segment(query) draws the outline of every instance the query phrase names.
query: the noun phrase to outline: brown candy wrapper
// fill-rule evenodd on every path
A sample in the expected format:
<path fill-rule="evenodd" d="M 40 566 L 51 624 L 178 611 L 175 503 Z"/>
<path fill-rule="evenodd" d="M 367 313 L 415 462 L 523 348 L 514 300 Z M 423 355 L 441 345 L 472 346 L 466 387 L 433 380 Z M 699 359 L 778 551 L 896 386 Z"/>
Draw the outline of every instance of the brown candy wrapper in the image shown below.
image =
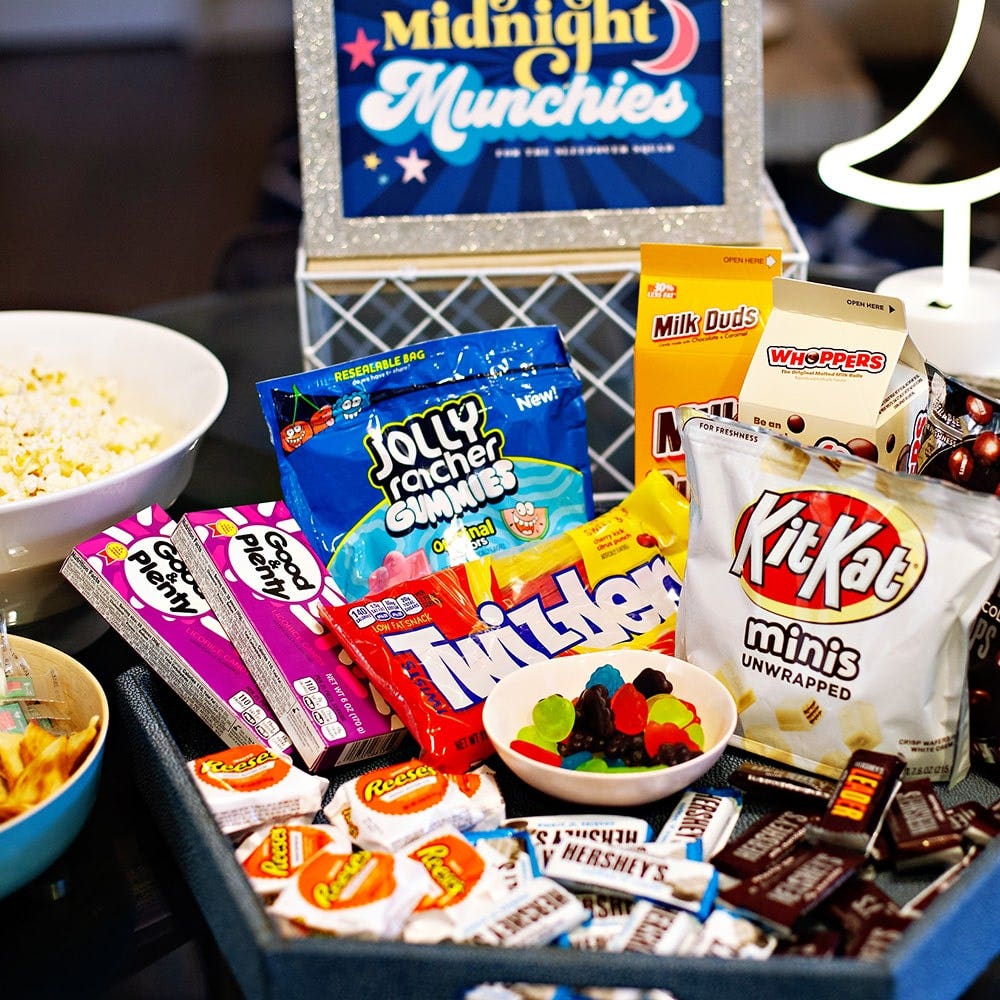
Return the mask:
<path fill-rule="evenodd" d="M 977 492 L 1000 495 L 1000 401 L 942 372 L 928 362 L 927 368 L 930 379 L 930 402 L 917 459 L 917 474 L 938 478 Z M 983 605 L 970 631 L 969 656 L 970 735 L 973 756 L 994 768 L 1000 768 L 1000 583 L 1000 579 Z"/>
<path fill-rule="evenodd" d="M 860 750 L 853 754 L 821 818 L 809 826 L 806 838 L 812 842 L 833 845 L 867 854 L 878 837 L 893 800 L 900 786 L 905 761 L 896 755 Z"/>

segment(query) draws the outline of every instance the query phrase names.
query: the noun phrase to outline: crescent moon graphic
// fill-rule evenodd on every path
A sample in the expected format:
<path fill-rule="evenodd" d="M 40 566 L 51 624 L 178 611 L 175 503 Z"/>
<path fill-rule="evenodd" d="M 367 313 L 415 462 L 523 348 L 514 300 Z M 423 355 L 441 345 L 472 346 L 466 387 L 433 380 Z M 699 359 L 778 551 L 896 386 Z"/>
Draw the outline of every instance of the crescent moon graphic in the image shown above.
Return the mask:
<path fill-rule="evenodd" d="M 633 61 L 632 65 L 638 70 L 652 75 L 663 76 L 678 72 L 689 64 L 698 50 L 700 39 L 700 33 L 697 21 L 689 8 L 677 0 L 661 0 L 671 17 L 673 32 L 670 45 L 659 57 L 646 61 Z"/>

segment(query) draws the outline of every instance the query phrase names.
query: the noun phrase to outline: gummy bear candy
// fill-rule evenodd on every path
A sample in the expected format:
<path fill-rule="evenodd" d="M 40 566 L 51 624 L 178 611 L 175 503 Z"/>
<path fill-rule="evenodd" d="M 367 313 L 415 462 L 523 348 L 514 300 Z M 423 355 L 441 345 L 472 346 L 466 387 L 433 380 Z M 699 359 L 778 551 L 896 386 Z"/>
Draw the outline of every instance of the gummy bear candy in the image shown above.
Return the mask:
<path fill-rule="evenodd" d="M 577 725 L 584 731 L 603 741 L 614 732 L 615 727 L 608 689 L 599 684 L 585 689 L 577 703 Z"/>
<path fill-rule="evenodd" d="M 602 685 L 605 689 L 611 698 L 622 685 L 624 681 L 619 671 L 608 663 L 595 669 L 586 684 L 586 689 Z"/>
<path fill-rule="evenodd" d="M 669 693 L 648 699 L 648 715 L 650 722 L 661 724 L 672 723 L 681 728 L 695 721 L 694 713 L 679 699 Z"/>
<path fill-rule="evenodd" d="M 642 732 L 646 724 L 649 712 L 646 699 L 632 683 L 626 683 L 621 686 L 611 699 L 611 706 L 615 727 L 619 732 L 629 735 L 634 735 Z"/>
<path fill-rule="evenodd" d="M 672 693 L 673 685 L 663 672 L 655 668 L 645 667 L 636 677 L 632 683 L 646 698 L 650 698 L 657 694 Z"/>
<path fill-rule="evenodd" d="M 535 725 L 529 725 L 521 728 L 517 733 L 515 738 L 520 741 L 529 742 L 534 744 L 550 752 L 557 752 L 556 741 L 549 739 L 543 735 Z"/>
<path fill-rule="evenodd" d="M 565 739 L 571 733 L 576 717 L 576 711 L 573 703 L 562 695 L 553 694 L 537 702 L 532 711 L 532 720 L 537 731 L 543 738 L 555 744 Z"/>

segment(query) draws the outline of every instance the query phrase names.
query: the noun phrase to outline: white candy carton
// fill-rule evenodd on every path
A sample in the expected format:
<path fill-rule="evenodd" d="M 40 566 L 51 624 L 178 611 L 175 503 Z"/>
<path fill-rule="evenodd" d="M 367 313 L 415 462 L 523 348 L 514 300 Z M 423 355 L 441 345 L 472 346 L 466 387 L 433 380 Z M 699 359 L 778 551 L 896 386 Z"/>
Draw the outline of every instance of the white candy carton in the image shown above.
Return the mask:
<path fill-rule="evenodd" d="M 856 455 L 893 470 L 913 472 L 922 423 L 927 419 L 928 383 L 923 357 L 908 336 L 904 305 L 898 298 L 778 277 L 773 282 L 773 308 L 750 363 L 739 397 L 739 421 L 784 434 L 803 444 Z"/>

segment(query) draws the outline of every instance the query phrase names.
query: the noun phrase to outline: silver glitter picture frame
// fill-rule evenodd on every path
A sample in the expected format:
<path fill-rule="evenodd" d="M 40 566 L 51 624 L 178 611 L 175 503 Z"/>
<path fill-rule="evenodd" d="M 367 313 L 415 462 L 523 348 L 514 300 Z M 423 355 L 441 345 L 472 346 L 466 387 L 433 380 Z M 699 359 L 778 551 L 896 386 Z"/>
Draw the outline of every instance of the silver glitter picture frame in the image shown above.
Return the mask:
<path fill-rule="evenodd" d="M 467 211 L 412 215 L 346 213 L 339 102 L 338 55 L 345 41 L 335 36 L 335 0 L 294 0 L 295 48 L 303 206 L 302 247 L 308 259 L 388 259 L 455 254 L 501 255 L 534 252 L 567 253 L 637 249 L 643 242 L 695 242 L 753 245 L 761 241 L 763 204 L 763 71 L 760 0 L 720 0 L 721 50 L 722 176 L 722 203 L 614 208 L 573 207 L 552 211 Z M 374 17 L 386 5 L 369 8 Z"/>

